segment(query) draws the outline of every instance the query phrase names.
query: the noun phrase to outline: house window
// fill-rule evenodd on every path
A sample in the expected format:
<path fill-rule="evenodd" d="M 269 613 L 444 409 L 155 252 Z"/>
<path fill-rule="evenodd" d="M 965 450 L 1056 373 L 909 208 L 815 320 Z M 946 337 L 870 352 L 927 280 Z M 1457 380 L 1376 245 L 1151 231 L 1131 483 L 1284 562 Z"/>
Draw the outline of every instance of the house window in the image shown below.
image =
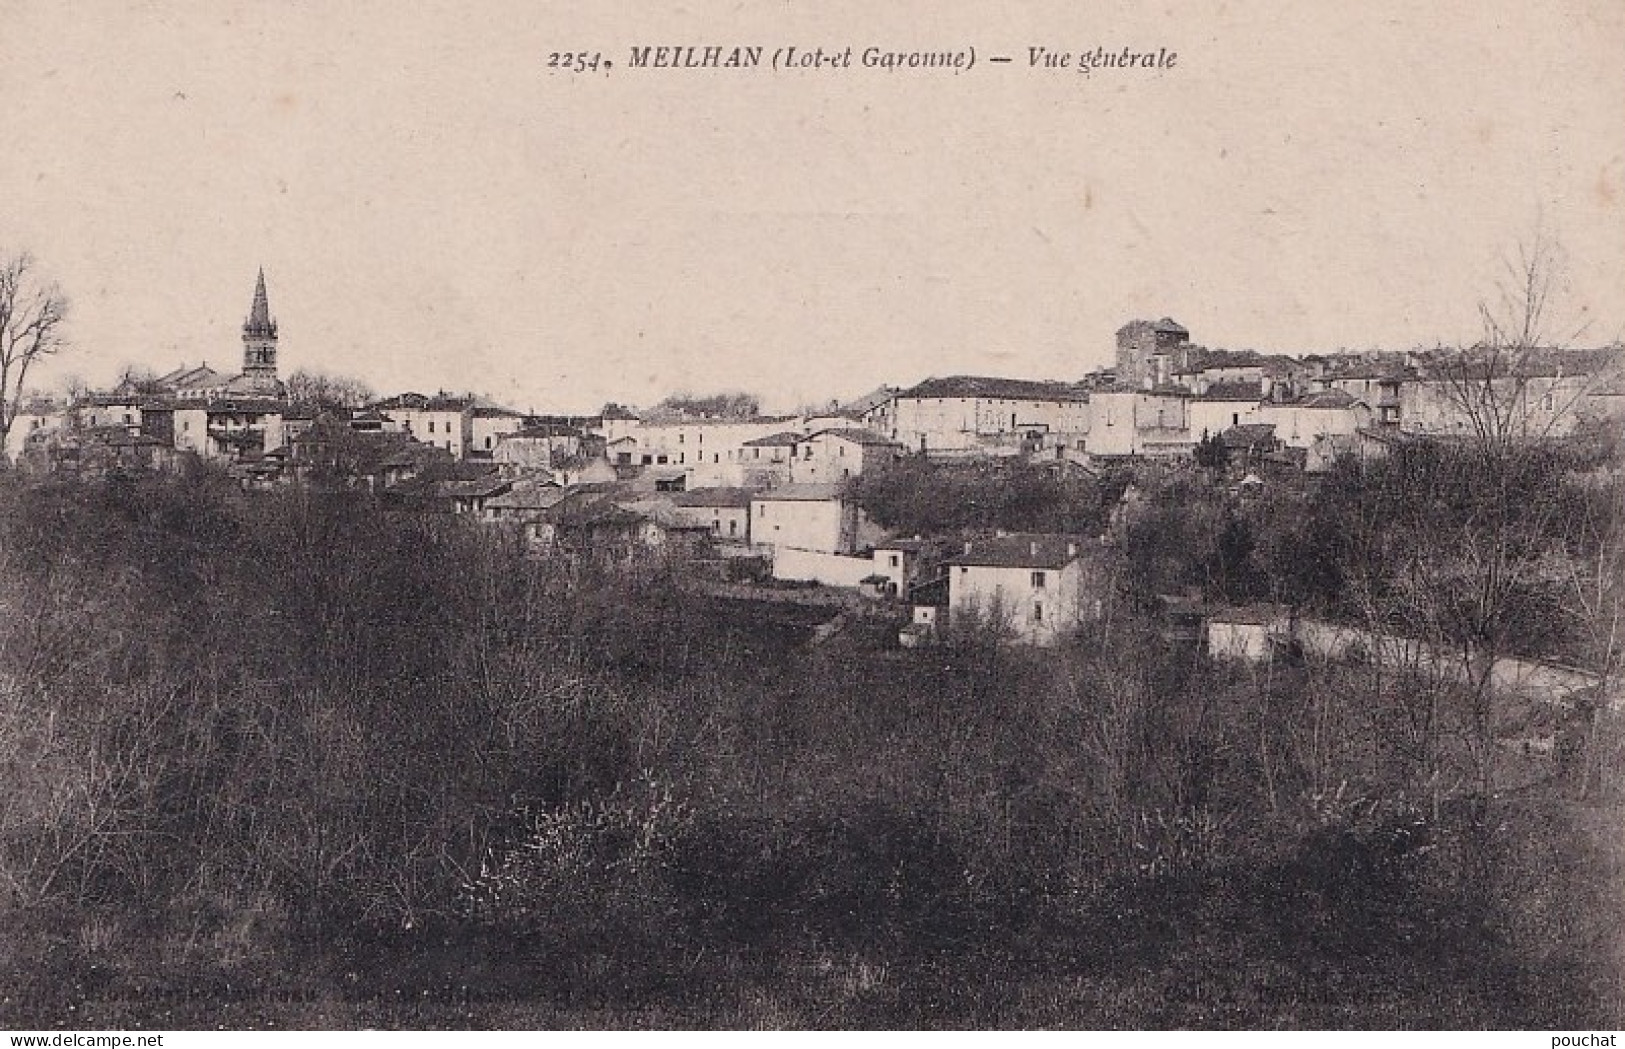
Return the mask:
<path fill-rule="evenodd" d="M 730 519 L 729 524 L 729 535 L 733 536 L 737 534 L 737 527 L 738 523 L 737 520 Z"/>
<path fill-rule="evenodd" d="M 1035 603 L 1033 607 L 1033 615 L 1032 617 L 1034 622 L 1043 622 L 1043 607 L 1042 603 Z"/>
<path fill-rule="evenodd" d="M 431 420 L 428 424 L 427 432 L 431 434 L 435 433 L 435 422 Z"/>
<path fill-rule="evenodd" d="M 492 448 L 493 444 L 493 439 L 490 435 L 485 438 L 485 448 L 488 450 Z"/>
<path fill-rule="evenodd" d="M 899 555 L 893 554 L 889 556 L 889 563 L 890 567 L 895 568 L 899 567 Z"/>
<path fill-rule="evenodd" d="M 1035 589 L 1044 589 L 1046 586 L 1046 573 L 1043 571 L 1035 571 L 1031 573 L 1031 586 Z"/>

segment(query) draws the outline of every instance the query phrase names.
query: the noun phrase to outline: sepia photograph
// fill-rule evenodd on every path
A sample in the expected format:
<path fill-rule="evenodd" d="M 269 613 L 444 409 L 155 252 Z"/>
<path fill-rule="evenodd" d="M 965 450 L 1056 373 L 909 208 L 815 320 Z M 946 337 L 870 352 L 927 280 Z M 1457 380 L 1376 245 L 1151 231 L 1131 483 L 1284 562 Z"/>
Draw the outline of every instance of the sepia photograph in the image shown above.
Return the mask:
<path fill-rule="evenodd" d="M 1061 2 L 383 0 L 0 0 L 0 1025 L 14 1046 L 184 1046 L 187 1032 L 865 1031 L 1330 1032 L 1539 1032 L 1530 1045 L 1610 1045 L 1625 1022 L 1625 12 L 1620 0 Z"/>

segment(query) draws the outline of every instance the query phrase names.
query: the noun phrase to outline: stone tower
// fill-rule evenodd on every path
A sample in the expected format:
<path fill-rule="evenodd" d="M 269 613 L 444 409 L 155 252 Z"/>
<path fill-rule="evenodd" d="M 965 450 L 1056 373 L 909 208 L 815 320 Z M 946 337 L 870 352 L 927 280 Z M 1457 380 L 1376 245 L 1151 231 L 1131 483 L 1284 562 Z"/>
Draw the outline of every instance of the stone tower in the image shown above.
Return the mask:
<path fill-rule="evenodd" d="M 1120 386 L 1136 389 L 1153 387 L 1167 383 L 1171 369 L 1182 364 L 1182 352 L 1189 343 L 1189 331 L 1170 318 L 1164 317 L 1157 321 L 1134 320 L 1117 331 L 1117 347 L 1116 378 Z"/>
<path fill-rule="evenodd" d="M 243 326 L 244 353 L 242 379 L 245 384 L 268 393 L 274 392 L 279 386 L 277 375 L 277 326 L 269 311 L 264 272 L 260 269 L 250 313 Z"/>

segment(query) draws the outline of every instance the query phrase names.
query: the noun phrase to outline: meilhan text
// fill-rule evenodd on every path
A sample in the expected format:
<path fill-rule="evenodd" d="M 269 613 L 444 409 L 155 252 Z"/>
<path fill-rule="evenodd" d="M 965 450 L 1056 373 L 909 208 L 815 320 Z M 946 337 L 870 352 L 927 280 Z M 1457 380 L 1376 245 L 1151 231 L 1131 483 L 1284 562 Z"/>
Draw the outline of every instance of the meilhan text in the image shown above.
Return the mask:
<path fill-rule="evenodd" d="M 710 45 L 702 46 L 634 46 L 630 48 L 630 68 L 705 68 L 734 69 L 755 68 L 760 65 L 764 49 L 760 46 L 735 46 Z"/>

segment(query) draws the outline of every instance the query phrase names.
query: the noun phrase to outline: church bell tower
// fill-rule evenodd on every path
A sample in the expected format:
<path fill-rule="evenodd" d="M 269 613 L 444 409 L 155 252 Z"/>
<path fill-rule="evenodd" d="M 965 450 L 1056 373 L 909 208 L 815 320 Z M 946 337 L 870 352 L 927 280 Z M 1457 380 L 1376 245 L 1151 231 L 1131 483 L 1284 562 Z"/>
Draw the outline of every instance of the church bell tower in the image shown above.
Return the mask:
<path fill-rule="evenodd" d="M 263 267 L 259 272 L 250 314 L 244 323 L 242 337 L 244 345 L 243 378 L 250 385 L 272 393 L 278 387 L 277 372 L 277 326 L 269 310 Z"/>

